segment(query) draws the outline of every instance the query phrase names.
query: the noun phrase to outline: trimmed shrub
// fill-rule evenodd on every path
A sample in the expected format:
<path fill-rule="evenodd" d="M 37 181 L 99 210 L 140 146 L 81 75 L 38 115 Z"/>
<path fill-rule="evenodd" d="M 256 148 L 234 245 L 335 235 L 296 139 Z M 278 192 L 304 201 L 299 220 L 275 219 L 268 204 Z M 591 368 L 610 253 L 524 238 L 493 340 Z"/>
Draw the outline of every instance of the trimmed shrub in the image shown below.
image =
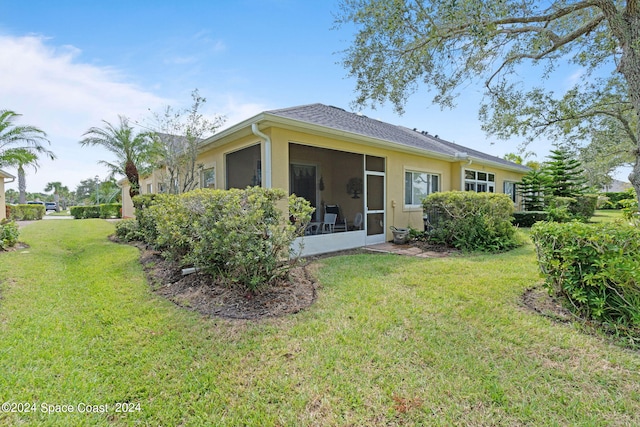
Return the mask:
<path fill-rule="evenodd" d="M 11 206 L 10 214 L 7 218 L 14 220 L 40 220 L 45 214 L 45 206 L 38 204 L 20 204 Z"/>
<path fill-rule="evenodd" d="M 430 194 L 423 202 L 424 211 L 438 220 L 431 224 L 433 228 L 428 232 L 428 239 L 434 243 L 443 244 L 470 251 L 485 251 L 494 252 L 509 249 L 519 245 L 516 235 L 516 229 L 511 222 L 514 209 L 513 203 L 508 195 L 500 194 L 463 192 L 455 191 Z"/>
<path fill-rule="evenodd" d="M 607 203 L 602 204 L 599 208 L 604 209 L 622 209 L 624 206 L 619 203 L 624 200 L 632 199 L 632 200 L 636 198 L 635 192 L 632 188 L 622 192 L 607 192 L 601 194 L 607 199 Z"/>
<path fill-rule="evenodd" d="M 17 225 L 15 221 L 2 220 L 0 223 L 0 250 L 5 250 L 13 246 L 17 243 L 19 235 L 19 230 Z"/>
<path fill-rule="evenodd" d="M 145 194 L 134 196 L 132 200 L 135 210 L 136 208 L 135 215 L 139 227 L 139 231 L 143 237 L 143 241 L 152 246 L 156 246 L 156 241 L 158 233 L 155 220 L 149 210 L 157 201 L 160 202 L 172 196 L 164 194 Z"/>
<path fill-rule="evenodd" d="M 571 221 L 575 219 L 569 209 L 570 205 L 575 202 L 575 199 L 570 197 L 548 197 L 548 206 L 544 209 L 547 213 L 548 217 L 548 221 L 559 222 L 559 223 Z"/>
<path fill-rule="evenodd" d="M 513 222 L 514 226 L 530 228 L 534 223 L 541 221 L 548 221 L 548 212 L 544 211 L 520 211 L 518 212 L 514 212 L 513 217 L 514 217 Z"/>
<path fill-rule="evenodd" d="M 551 293 L 561 299 L 566 307 L 577 315 L 587 319 L 598 320 L 615 326 L 640 327 L 640 229 L 625 224 L 587 224 L 574 222 L 566 224 L 548 223 L 538 223 L 533 226 L 531 234 L 536 247 L 540 268 L 545 278 L 545 284 Z"/>
<path fill-rule="evenodd" d="M 570 213 L 577 219 L 584 222 L 589 221 L 594 214 L 597 206 L 598 198 L 598 194 L 586 194 L 575 197 L 573 202 L 569 204 L 568 208 Z"/>
<path fill-rule="evenodd" d="M 135 219 L 123 219 L 125 220 L 119 221 L 115 224 L 115 233 L 118 238 L 122 241 L 126 242 L 135 241 L 139 241 L 143 240 L 142 235 L 140 232 L 137 220 Z"/>
<path fill-rule="evenodd" d="M 119 203 L 112 203 L 108 204 L 102 204 L 98 206 L 100 207 L 99 214 L 100 218 L 106 219 L 111 218 L 121 218 L 121 211 L 122 205 Z"/>
<path fill-rule="evenodd" d="M 100 218 L 100 205 L 91 205 L 89 206 L 76 206 L 70 207 L 70 214 L 76 219 Z"/>
<path fill-rule="evenodd" d="M 288 199 L 289 215 L 285 215 L 277 204 L 286 199 L 286 193 L 279 189 L 263 189 L 255 186 L 245 189 L 220 190 L 200 189 L 180 195 L 162 195 L 153 199 L 137 199 L 136 213 L 140 230 L 148 243 L 161 250 L 166 257 L 176 260 L 183 266 L 192 265 L 208 273 L 245 287 L 252 292 L 286 275 L 293 264 L 291 260 L 291 246 L 295 238 L 302 235 L 313 210 L 306 200 L 292 196 Z"/>

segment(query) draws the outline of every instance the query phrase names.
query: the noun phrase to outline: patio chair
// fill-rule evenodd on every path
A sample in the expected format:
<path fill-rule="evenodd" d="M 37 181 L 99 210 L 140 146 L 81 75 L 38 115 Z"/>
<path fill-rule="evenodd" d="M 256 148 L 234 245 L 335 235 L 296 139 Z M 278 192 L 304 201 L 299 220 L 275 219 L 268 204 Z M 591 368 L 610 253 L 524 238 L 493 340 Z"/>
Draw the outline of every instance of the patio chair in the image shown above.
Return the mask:
<path fill-rule="evenodd" d="M 353 229 L 356 230 L 362 230 L 363 220 L 363 214 L 360 212 L 358 212 L 355 216 L 353 224 Z"/>
<path fill-rule="evenodd" d="M 328 214 L 336 214 L 336 220 L 334 226 L 334 231 L 347 231 L 347 222 L 345 218 L 341 214 L 339 205 L 335 204 L 325 205 L 325 216 Z"/>
<path fill-rule="evenodd" d="M 332 233 L 335 231 L 335 227 L 337 215 L 335 214 L 330 213 L 326 213 L 322 224 L 322 233 Z"/>

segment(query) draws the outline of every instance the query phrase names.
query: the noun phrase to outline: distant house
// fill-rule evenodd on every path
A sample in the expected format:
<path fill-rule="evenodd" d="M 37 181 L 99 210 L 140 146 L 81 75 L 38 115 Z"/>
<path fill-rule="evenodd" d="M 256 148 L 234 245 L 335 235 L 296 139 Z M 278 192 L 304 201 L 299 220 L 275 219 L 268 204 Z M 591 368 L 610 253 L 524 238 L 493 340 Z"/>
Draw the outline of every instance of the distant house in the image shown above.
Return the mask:
<path fill-rule="evenodd" d="M 4 186 L 6 179 L 9 182 L 13 182 L 16 177 L 0 169 L 0 220 L 5 219 L 6 217 L 6 203 L 5 190 Z"/>
<path fill-rule="evenodd" d="M 296 107 L 266 111 L 233 126 L 203 141 L 198 161 L 202 166 L 200 187 L 228 189 L 259 185 L 267 188 L 278 187 L 307 199 L 316 209 L 308 235 L 302 238 L 306 255 L 358 247 L 392 240 L 391 226 L 423 228 L 422 199 L 433 192 L 453 190 L 504 193 L 509 194 L 516 204 L 515 185 L 530 168 L 441 139 L 437 136 L 376 120 L 338 108 L 321 104 L 311 104 Z M 141 193 L 162 192 L 162 171 L 157 171 L 140 182 Z M 126 182 L 123 186 L 123 215 L 133 217 L 134 213 Z"/>
<path fill-rule="evenodd" d="M 605 186 L 600 190 L 603 192 L 622 192 L 628 189 L 632 188 L 632 186 L 630 182 L 626 182 L 614 179 L 611 183 Z"/>

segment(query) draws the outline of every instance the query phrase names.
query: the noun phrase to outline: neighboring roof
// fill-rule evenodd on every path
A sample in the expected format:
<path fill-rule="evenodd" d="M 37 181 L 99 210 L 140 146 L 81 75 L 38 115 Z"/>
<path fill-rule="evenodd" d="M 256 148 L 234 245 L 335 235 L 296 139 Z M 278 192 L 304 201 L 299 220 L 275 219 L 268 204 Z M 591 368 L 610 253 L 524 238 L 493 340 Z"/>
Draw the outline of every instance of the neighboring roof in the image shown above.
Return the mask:
<path fill-rule="evenodd" d="M 15 176 L 12 175 L 7 172 L 6 172 L 1 169 L 0 170 L 0 177 L 3 178 L 15 179 Z"/>
<path fill-rule="evenodd" d="M 386 145 L 394 145 L 398 147 L 403 147 L 453 161 L 470 160 L 493 164 L 521 172 L 530 171 L 528 167 L 441 139 L 437 136 L 369 118 L 363 115 L 349 112 L 340 108 L 317 103 L 286 108 L 266 111 L 225 130 L 204 141 L 204 145 L 216 142 L 220 142 L 234 132 L 250 127 L 252 123 L 258 123 L 263 121 L 288 124 L 295 123 L 301 127 L 311 125 L 317 129 L 333 130 L 357 139 L 373 140 Z"/>

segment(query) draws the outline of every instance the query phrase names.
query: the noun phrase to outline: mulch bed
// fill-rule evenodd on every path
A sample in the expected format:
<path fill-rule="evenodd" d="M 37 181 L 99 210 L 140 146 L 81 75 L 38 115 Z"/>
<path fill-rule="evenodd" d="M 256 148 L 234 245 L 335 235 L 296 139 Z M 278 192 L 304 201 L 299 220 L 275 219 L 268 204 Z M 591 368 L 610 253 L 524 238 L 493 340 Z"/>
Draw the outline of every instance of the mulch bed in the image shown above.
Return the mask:
<path fill-rule="evenodd" d="M 141 250 L 140 259 L 149 282 L 154 292 L 170 300 L 179 306 L 208 316 L 232 319 L 257 319 L 283 316 L 299 312 L 313 304 L 317 295 L 317 284 L 309 270 L 309 265 L 304 265 L 293 268 L 289 274 L 289 280 L 282 280 L 255 293 L 249 293 L 244 287 L 231 285 L 199 271 L 182 277 L 180 266 L 166 260 L 156 251 L 148 249 L 142 244 L 134 244 Z"/>

